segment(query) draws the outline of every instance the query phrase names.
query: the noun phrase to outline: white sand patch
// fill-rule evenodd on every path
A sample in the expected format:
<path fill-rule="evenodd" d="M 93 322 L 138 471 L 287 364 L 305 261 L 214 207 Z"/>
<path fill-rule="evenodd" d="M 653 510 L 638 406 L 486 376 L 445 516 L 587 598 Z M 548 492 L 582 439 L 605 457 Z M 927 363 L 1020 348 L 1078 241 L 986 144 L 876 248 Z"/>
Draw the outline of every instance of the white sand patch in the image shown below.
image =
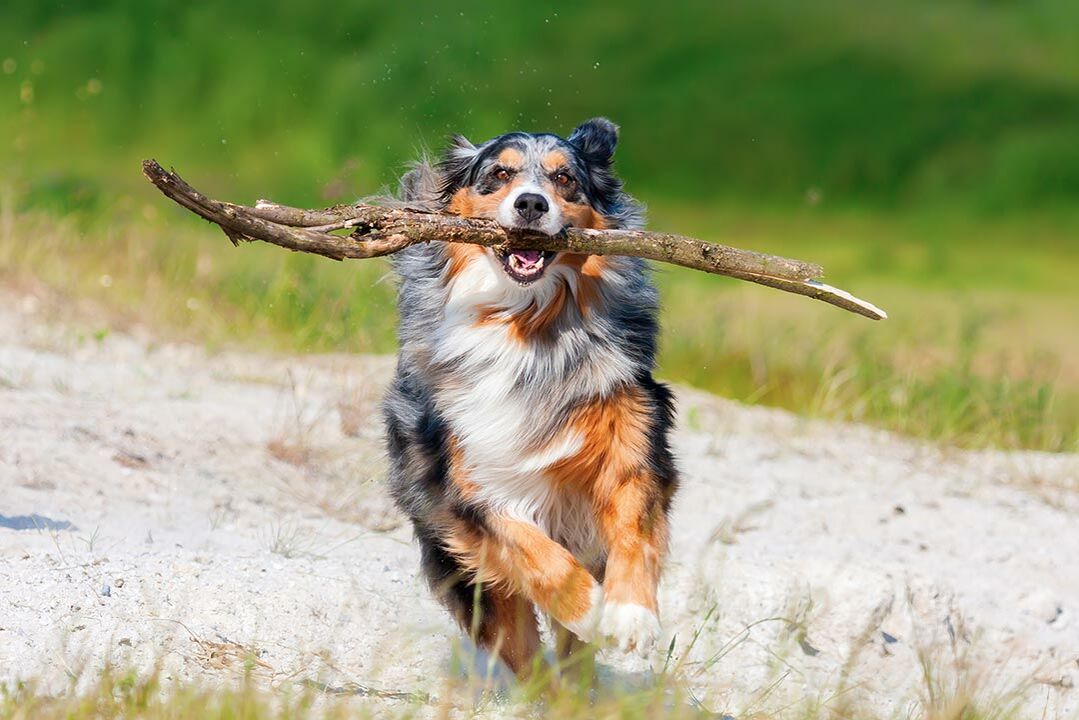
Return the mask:
<path fill-rule="evenodd" d="M 74 529 L 0 530 L 0 682 L 33 677 L 61 688 L 72 671 L 90 675 L 108 661 L 145 668 L 162 662 L 169 677 L 227 681 L 242 669 L 245 651 L 257 656 L 256 673 L 276 682 L 308 678 L 402 692 L 437 692 L 457 633 L 418 575 L 418 550 L 384 494 L 377 396 L 392 369 L 392 358 L 212 354 L 188 345 L 162 345 L 120 334 L 80 339 L 75 329 L 39 324 L 17 297 L 3 296 L 0 331 L 0 515 L 71 522 Z M 779 411 L 745 407 L 682 389 L 676 446 L 685 478 L 674 508 L 672 553 L 661 591 L 662 635 L 650 661 L 604 654 L 612 673 L 658 669 L 675 635 L 673 660 L 707 707 L 735 714 L 847 690 L 887 715 L 903 715 L 923 685 L 919 655 L 930 656 L 945 678 L 959 665 L 986 690 L 1012 691 L 1027 682 L 1031 716 L 1066 714 L 1079 703 L 1079 474 L 1079 457 L 1060 455 L 942 450 L 863 427 L 804 421 Z M 703 628 L 691 652 L 683 656 L 695 631 Z"/>

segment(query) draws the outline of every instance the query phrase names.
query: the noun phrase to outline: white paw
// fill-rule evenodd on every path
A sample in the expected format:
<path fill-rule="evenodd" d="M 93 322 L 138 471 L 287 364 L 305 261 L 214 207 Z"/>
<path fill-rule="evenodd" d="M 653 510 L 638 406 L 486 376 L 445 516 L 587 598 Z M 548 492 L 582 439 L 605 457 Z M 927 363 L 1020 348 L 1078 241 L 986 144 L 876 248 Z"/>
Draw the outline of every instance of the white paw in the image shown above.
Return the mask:
<path fill-rule="evenodd" d="M 597 637 L 603 615 L 603 594 L 602 587 L 596 582 L 590 592 L 591 606 L 581 617 L 574 621 L 560 621 L 564 627 L 584 642 L 593 642 Z"/>
<path fill-rule="evenodd" d="M 660 633 L 660 627 L 657 615 L 642 605 L 610 602 L 604 606 L 600 628 L 600 634 L 611 641 L 623 652 L 635 651 L 642 657 L 647 657 L 654 649 Z"/>

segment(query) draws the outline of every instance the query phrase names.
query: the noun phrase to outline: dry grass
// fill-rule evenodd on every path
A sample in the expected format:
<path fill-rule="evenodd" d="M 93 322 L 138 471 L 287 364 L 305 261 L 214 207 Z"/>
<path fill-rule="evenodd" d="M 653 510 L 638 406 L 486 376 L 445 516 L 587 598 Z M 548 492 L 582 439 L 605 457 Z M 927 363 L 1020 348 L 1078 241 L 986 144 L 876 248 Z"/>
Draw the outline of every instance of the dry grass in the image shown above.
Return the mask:
<path fill-rule="evenodd" d="M 350 388 L 346 388 L 343 393 L 343 399 L 337 403 L 341 432 L 344 436 L 355 438 L 362 437 L 372 424 L 377 424 L 380 418 L 377 412 L 377 395 L 369 383 L 359 383 Z M 381 434 L 381 426 L 377 430 Z"/>
<path fill-rule="evenodd" d="M 902 711 L 883 711 L 857 699 L 841 684 L 823 695 L 790 701 L 769 698 L 786 675 L 742 701 L 743 710 L 734 716 L 701 702 L 682 671 L 676 668 L 643 685 L 594 686 L 567 674 L 557 690 L 552 690 L 547 676 L 509 691 L 494 690 L 487 680 L 458 677 L 432 681 L 430 692 L 375 689 L 359 683 L 281 682 L 272 687 L 264 681 L 270 670 L 255 650 L 230 642 L 196 641 L 204 666 L 237 676 L 239 683 L 209 686 L 187 681 L 168 681 L 161 670 L 145 675 L 108 669 L 87 690 L 46 693 L 29 683 L 0 691 L 0 720 L 187 720 L 280 720 L 356 718 L 471 717 L 656 719 L 689 720 L 882 720 L 900 717 L 927 720 L 1008 720 L 1040 716 L 1028 685 L 994 693 L 985 687 L 981 677 L 963 664 L 961 653 L 937 667 L 942 658 L 929 652 L 924 655 L 924 686 L 919 696 L 894 706 Z"/>
<path fill-rule="evenodd" d="M 1075 324 L 1076 287 L 1065 269 L 1076 251 L 1057 227 L 1038 228 L 1043 237 L 1015 258 L 1014 246 L 1026 242 L 1030 227 L 972 220 L 932 223 L 932 218 L 874 215 L 786 215 L 726 207 L 710 212 L 672 207 L 655 209 L 655 225 L 744 246 L 820 261 L 829 269 L 829 278 L 880 303 L 892 313 L 887 323 L 870 323 L 804 300 L 689 271 L 665 270 L 657 275 L 663 294 L 662 376 L 738 400 L 782 407 L 813 416 L 865 422 L 935 441 L 964 445 L 1069 451 L 1079 447 L 1079 347 L 1076 334 L 1060 331 Z M 30 300 L 56 295 L 37 312 L 96 317 L 86 335 L 148 324 L 156 337 L 179 337 L 201 342 L 211 349 L 236 345 L 293 352 L 393 352 L 394 289 L 380 260 L 339 264 L 253 245 L 237 250 L 203 226 L 162 212 L 157 201 L 112 208 L 106 217 L 56 216 L 38 211 L 15 212 L 12 191 L 0 206 L 0 281 L 21 288 Z M 357 387 L 335 407 L 343 434 L 360 433 L 369 398 Z M 301 427 L 292 427 L 269 449 L 284 462 L 302 464 L 310 460 Z M 1000 274 L 1001 257 L 1008 257 L 1011 273 Z"/>
<path fill-rule="evenodd" d="M 270 525 L 263 535 L 263 543 L 269 551 L 288 559 L 303 557 L 317 557 L 321 544 L 315 534 L 309 529 L 296 524 L 288 523 L 276 523 Z"/>
<path fill-rule="evenodd" d="M 266 444 L 266 449 L 272 457 L 294 466 L 303 467 L 314 463 L 319 454 L 316 442 L 317 428 L 326 415 L 326 409 L 312 409 L 307 401 L 306 384 L 298 379 L 293 370 L 289 369 L 286 374 L 287 378 L 287 390 L 284 399 L 283 419 L 278 422 L 279 430 Z"/>
<path fill-rule="evenodd" d="M 374 532 L 387 532 L 400 526 L 403 520 L 384 490 L 386 462 L 382 445 L 382 428 L 376 410 L 378 398 L 372 383 L 350 377 L 342 381 L 341 399 L 334 405 L 313 403 L 308 392 L 308 381 L 300 379 L 293 370 L 288 370 L 276 427 L 265 448 L 272 457 L 291 467 L 282 469 L 279 479 L 289 493 L 299 501 L 318 508 L 329 517 L 355 524 Z"/>
<path fill-rule="evenodd" d="M 166 656 L 148 673 L 110 667 L 90 681 L 76 669 L 70 670 L 65 688 L 27 683 L 0 689 L 0 720 L 153 720 L 199 718 L 213 720 L 286 720 L 357 717 L 400 718 L 575 718 L 711 720 L 1007 720 L 1079 717 L 1054 714 L 1050 698 L 1069 699 L 1071 668 L 1050 668 L 1029 677 L 1006 673 L 1006 666 L 990 670 L 977 636 L 953 606 L 943 626 L 923 626 L 909 639 L 910 665 L 880 665 L 874 657 L 880 650 L 879 631 L 883 617 L 904 604 L 913 613 L 916 601 L 913 589 L 905 598 L 885 598 L 857 629 L 830 680 L 808 683 L 800 658 L 816 659 L 812 628 L 818 609 L 804 593 L 793 590 L 781 615 L 761 618 L 724 637 L 718 633 L 718 606 L 712 605 L 686 639 L 673 638 L 655 673 L 626 673 L 595 663 L 595 655 L 586 651 L 552 675 L 544 670 L 527 684 L 505 683 L 506 674 L 492 673 L 492 665 L 479 663 L 471 650 L 458 646 L 447 672 L 410 687 L 379 687 L 336 666 L 328 653 L 311 656 L 311 662 L 294 673 L 270 666 L 260 648 L 224 637 L 204 638 L 179 623 L 189 636 L 194 651 L 178 653 L 203 671 L 202 681 L 177 671 Z M 884 666 L 901 673 L 917 669 L 921 676 L 899 697 L 882 698 L 868 687 Z M 774 658 L 765 677 L 739 678 L 739 648 L 765 652 Z"/>

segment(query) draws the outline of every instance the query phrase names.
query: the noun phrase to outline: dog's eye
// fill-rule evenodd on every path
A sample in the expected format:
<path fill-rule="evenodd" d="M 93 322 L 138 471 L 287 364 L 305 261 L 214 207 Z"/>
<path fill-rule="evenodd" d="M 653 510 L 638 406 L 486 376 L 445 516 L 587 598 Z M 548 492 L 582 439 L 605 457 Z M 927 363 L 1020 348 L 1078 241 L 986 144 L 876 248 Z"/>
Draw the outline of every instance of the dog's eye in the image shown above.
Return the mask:
<path fill-rule="evenodd" d="M 509 180 L 511 176 L 510 171 L 504 168 L 496 168 L 492 174 L 495 179 L 501 182 L 505 182 Z"/>
<path fill-rule="evenodd" d="M 573 177 L 567 173 L 563 172 L 557 172 L 554 177 L 555 182 L 560 186 L 565 187 L 569 187 L 574 181 Z"/>

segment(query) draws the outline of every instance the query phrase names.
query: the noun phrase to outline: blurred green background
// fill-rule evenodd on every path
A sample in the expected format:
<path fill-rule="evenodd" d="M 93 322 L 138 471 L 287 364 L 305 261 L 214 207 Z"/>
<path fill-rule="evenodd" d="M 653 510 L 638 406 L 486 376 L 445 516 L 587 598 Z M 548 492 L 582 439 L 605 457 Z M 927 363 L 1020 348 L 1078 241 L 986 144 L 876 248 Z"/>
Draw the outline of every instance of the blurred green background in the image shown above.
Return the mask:
<path fill-rule="evenodd" d="M 0 272 L 6 284 L 48 290 L 105 309 L 109 326 L 150 323 L 156 332 L 206 343 L 294 351 L 393 352 L 393 289 L 382 261 L 341 264 L 254 246 L 235 251 L 216 232 L 171 206 L 140 178 L 139 160 L 153 156 L 208 192 L 239 202 L 265 197 L 300 206 L 351 200 L 393 184 L 408 162 L 458 131 L 477 141 L 511 129 L 567 133 L 582 119 L 605 114 L 623 126 L 617 164 L 630 190 L 650 206 L 651 226 L 823 263 L 831 281 L 887 308 L 893 319 L 875 324 L 815 302 L 680 269 L 660 271 L 665 327 L 660 375 L 746 401 L 782 406 L 812 415 L 861 421 L 946 443 L 1074 451 L 1079 433 L 1079 211 L 1079 5 L 1066 0 L 730 2 L 576 4 L 572 6 L 317 1 L 192 4 L 160 1 L 8 2 L 0 10 Z"/>

